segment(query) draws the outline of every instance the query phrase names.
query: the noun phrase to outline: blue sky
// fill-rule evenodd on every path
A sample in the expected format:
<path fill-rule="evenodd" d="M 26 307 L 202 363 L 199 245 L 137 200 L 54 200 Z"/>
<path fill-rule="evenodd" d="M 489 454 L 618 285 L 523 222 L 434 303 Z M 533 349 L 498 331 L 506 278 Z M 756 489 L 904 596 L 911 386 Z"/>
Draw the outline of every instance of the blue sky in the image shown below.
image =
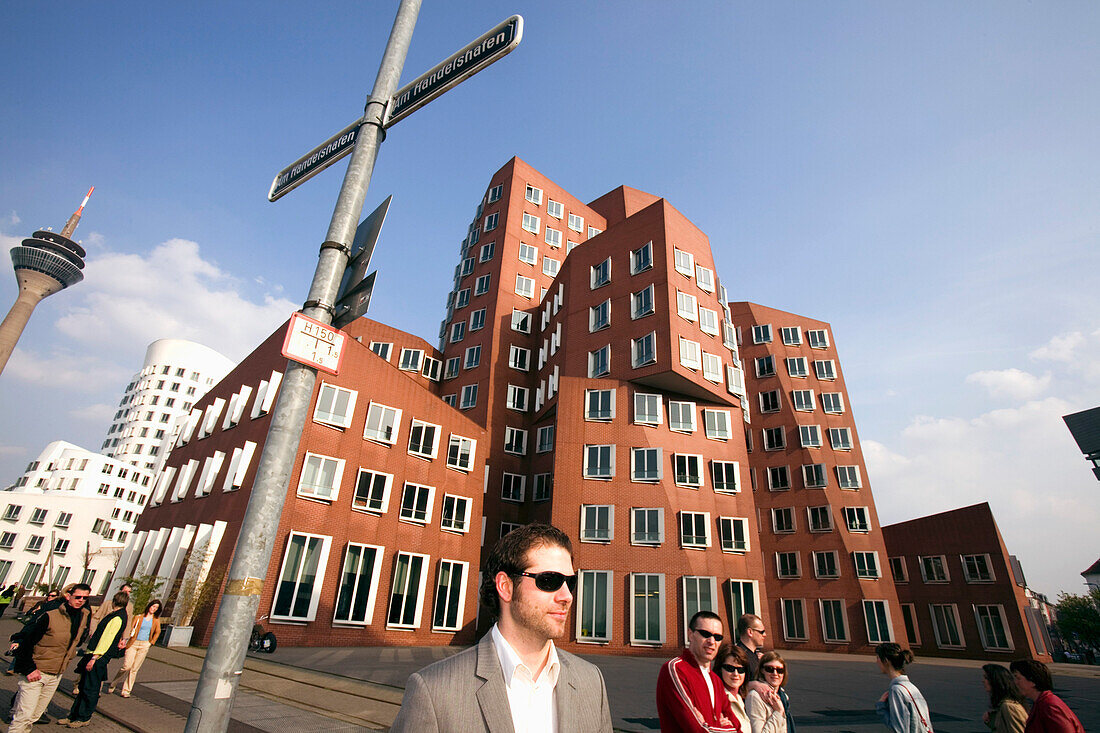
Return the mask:
<path fill-rule="evenodd" d="M 410 80 L 514 12 L 525 17 L 525 40 L 515 52 L 393 127 L 381 151 L 367 205 L 395 196 L 375 260 L 379 275 L 371 316 L 434 341 L 460 242 L 491 173 L 516 154 L 587 201 L 623 183 L 665 197 L 708 234 L 731 298 L 758 302 L 832 322 L 881 520 L 886 523 L 989 500 L 1010 551 L 1020 556 L 1032 587 L 1050 594 L 1081 589 L 1080 572 L 1100 556 L 1098 487 L 1059 416 L 1100 404 L 1100 96 L 1100 5 L 1083 2 L 872 3 L 430 2 L 424 3 L 402 79 Z M 376 3 L 4 3 L 0 95 L 0 244 L 6 249 L 41 226 L 61 227 L 90 184 L 97 187 L 77 235 L 89 249 L 88 280 L 41 304 L 0 382 L 0 482 L 9 483 L 49 440 L 63 438 L 97 449 L 122 389 L 156 337 L 190 337 L 239 359 L 303 301 L 342 177 L 343 162 L 272 205 L 265 197 L 274 173 L 361 115 L 397 5 Z M 15 278 L 0 276 L 0 306 L 15 300 Z"/>

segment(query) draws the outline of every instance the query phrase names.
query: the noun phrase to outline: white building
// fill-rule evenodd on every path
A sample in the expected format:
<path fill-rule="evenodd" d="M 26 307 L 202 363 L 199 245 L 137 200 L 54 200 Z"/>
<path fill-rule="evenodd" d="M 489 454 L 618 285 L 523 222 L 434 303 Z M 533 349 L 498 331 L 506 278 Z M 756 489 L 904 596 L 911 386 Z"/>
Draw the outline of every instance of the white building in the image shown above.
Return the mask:
<path fill-rule="evenodd" d="M 162 467 L 179 431 L 180 417 L 188 414 L 194 403 L 235 366 L 233 361 L 206 346 L 181 339 L 162 339 L 149 344 L 143 366 L 127 386 L 101 448 L 103 453 L 156 473 Z"/>

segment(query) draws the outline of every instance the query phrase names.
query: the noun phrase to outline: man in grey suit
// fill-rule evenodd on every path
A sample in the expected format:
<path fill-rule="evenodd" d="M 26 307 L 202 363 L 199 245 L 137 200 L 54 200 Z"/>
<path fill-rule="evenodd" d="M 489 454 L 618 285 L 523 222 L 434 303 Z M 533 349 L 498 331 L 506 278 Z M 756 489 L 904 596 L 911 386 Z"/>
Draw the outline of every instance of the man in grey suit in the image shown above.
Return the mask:
<path fill-rule="evenodd" d="M 394 733 L 487 731 L 491 733 L 570 733 L 574 731 L 609 733 L 613 730 L 603 677 L 597 667 L 556 647 L 552 640 L 565 634 L 577 579 L 573 566 L 571 541 L 561 530 L 543 523 L 522 526 L 501 538 L 490 553 L 484 568 L 480 599 L 498 621 L 476 646 L 423 669 L 409 677 L 400 711 L 390 731 Z"/>

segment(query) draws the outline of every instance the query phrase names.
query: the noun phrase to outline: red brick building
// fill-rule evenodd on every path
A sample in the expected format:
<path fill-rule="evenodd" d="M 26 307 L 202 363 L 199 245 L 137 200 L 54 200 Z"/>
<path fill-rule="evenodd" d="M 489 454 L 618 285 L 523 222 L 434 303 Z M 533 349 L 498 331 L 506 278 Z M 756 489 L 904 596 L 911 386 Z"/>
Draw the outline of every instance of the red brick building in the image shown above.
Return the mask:
<path fill-rule="evenodd" d="M 902 625 L 892 580 L 883 574 L 885 551 L 828 324 L 749 304 L 730 304 L 716 273 L 708 238 L 664 199 L 622 186 L 586 205 L 515 157 L 490 179 L 462 245 L 437 350 L 411 335 L 362 318 L 345 329 L 354 339 L 339 377 L 319 376 L 260 604 L 285 644 L 469 644 L 475 635 L 477 571 L 482 553 L 514 525 L 550 521 L 572 535 L 580 579 L 569 649 L 671 655 L 685 643 L 687 621 L 696 610 L 715 610 L 732 626 L 744 611 L 762 615 L 778 647 L 851 651 L 896 636 Z M 198 574 L 229 562 L 282 368 L 281 328 L 197 404 L 120 565 L 121 575 L 153 571 L 167 578 Z M 775 427 L 786 437 L 782 451 L 765 450 L 762 431 Z M 830 370 L 802 375 L 781 371 L 789 359 Z M 802 423 L 817 427 L 817 445 L 801 445 Z M 756 363 L 771 355 L 781 374 L 756 372 Z M 776 410 L 760 400 L 779 389 Z M 195 624 L 200 637 L 208 633 L 208 615 Z M 788 467 L 786 487 L 778 485 L 780 463 Z M 767 324 L 776 339 L 753 338 Z"/>
<path fill-rule="evenodd" d="M 889 554 L 889 568 L 896 586 L 904 622 L 902 640 L 906 639 L 917 655 L 1010 660 L 1024 657 L 1052 661 L 1041 616 L 1030 608 L 1023 578 L 1015 577 L 1012 563 L 988 503 L 975 505 L 882 527 Z"/>

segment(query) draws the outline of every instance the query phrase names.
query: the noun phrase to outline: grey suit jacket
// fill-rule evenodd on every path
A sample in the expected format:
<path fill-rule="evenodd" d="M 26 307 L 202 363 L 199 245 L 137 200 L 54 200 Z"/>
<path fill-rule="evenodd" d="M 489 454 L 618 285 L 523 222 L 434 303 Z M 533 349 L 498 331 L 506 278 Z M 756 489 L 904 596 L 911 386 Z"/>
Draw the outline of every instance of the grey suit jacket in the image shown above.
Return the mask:
<path fill-rule="evenodd" d="M 503 674 L 491 635 L 485 634 L 478 645 L 429 666 L 410 676 L 399 712 L 390 733 L 449 733 L 453 731 L 485 731 L 491 733 L 515 733 Z M 559 733 L 589 732 L 612 733 L 612 722 L 603 678 L 598 668 L 574 655 L 558 649 L 560 669 L 555 693 Z"/>

